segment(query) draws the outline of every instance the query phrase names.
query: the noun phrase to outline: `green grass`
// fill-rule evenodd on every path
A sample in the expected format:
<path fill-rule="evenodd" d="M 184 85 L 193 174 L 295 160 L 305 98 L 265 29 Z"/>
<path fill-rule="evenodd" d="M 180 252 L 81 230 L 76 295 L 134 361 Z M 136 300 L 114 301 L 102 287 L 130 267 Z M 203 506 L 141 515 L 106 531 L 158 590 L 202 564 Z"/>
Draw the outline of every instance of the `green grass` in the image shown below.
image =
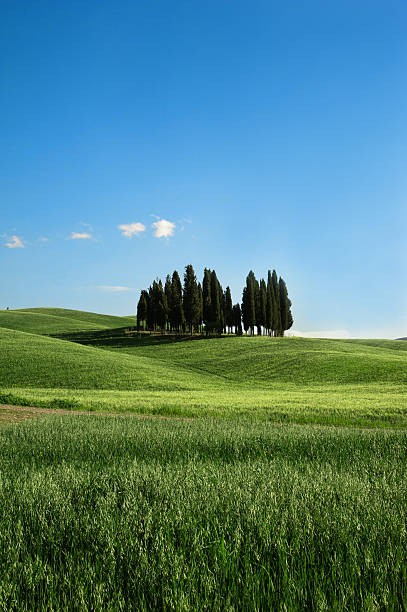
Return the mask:
<path fill-rule="evenodd" d="M 115 354 L 61 340 L 2 328 L 0 332 L 1 353 L 0 358 L 0 388 L 11 386 L 36 388 L 36 387 L 95 390 L 100 389 L 125 390 L 148 389 L 187 389 L 193 387 L 193 377 L 185 376 L 184 371 L 152 360 L 142 356 L 136 359 L 128 355 Z"/>
<path fill-rule="evenodd" d="M 0 312 L 0 403 L 72 409 L 71 416 L 56 415 L 5 425 L 14 416 L 9 408 L 3 411 L 0 437 L 0 610 L 45 610 L 350 610 L 407 610 L 407 430 L 407 343 L 375 340 L 348 341 L 303 339 L 235 338 L 190 339 L 126 333 L 135 320 L 56 309 L 31 309 L 24 311 Z M 38 411 L 15 411 L 15 420 L 35 417 Z M 75 414 L 74 410 L 90 410 L 90 415 Z M 159 418 L 140 418 L 135 415 L 154 415 Z"/>
<path fill-rule="evenodd" d="M 37 420 L 0 429 L 1 486 L 0 491 L 0 607 L 4 610 L 306 610 L 405 610 L 407 598 L 407 468 L 407 434 L 403 432 L 274 425 L 244 421 L 180 420 L 71 416 Z"/>
<path fill-rule="evenodd" d="M 64 389 L 56 388 L 31 388 L 6 387 L 0 389 L 0 403 L 53 408 L 62 408 L 105 412 L 187 417 L 247 418 L 280 423 L 326 424 L 373 427 L 392 427 L 405 428 L 407 424 L 407 399 L 404 387 L 368 385 L 329 387 L 296 387 L 279 386 L 269 389 L 234 388 L 230 389 L 212 388 L 208 385 L 204 390 L 157 390 L 145 389 L 136 391 Z"/>
<path fill-rule="evenodd" d="M 286 338 L 281 339 L 233 337 L 193 340 L 129 335 L 124 328 L 65 332 L 60 335 L 70 341 L 4 329 L 0 330 L 0 402 L 51 407 L 63 406 L 95 411 L 122 412 L 185 416 L 249 417 L 256 419 L 303 423 L 379 426 L 405 426 L 407 422 L 407 352 L 398 348 L 399 343 L 382 341 L 369 342 Z"/>
<path fill-rule="evenodd" d="M 351 384 L 376 382 L 407 383 L 407 344 L 400 341 L 372 340 L 341 340 L 297 338 L 240 337 L 226 336 L 219 338 L 195 338 L 153 335 L 129 335 L 123 330 L 110 329 L 97 332 L 68 333 L 62 337 L 74 342 L 136 357 L 143 356 L 193 371 L 219 376 L 234 382 L 254 382 L 263 386 L 277 382 L 301 384 L 336 383 Z"/>
<path fill-rule="evenodd" d="M 61 308 L 49 308 L 44 307 L 38 308 L 24 309 L 25 312 L 53 315 L 94 324 L 99 327 L 110 328 L 124 327 L 134 325 L 136 321 L 136 317 L 134 316 L 123 317 L 76 310 Z"/>
<path fill-rule="evenodd" d="M 176 364 L 187 369 L 221 376 L 229 381 L 253 383 L 264 386 L 276 382 L 304 384 L 327 383 L 344 384 L 388 382 L 398 384 L 407 384 L 407 355 L 405 351 L 395 350 L 390 342 L 373 346 L 366 344 L 328 340 L 302 338 L 234 337 L 228 337 L 171 343 L 149 344 L 135 340 L 133 345 L 124 346 L 119 342 L 116 347 L 110 344 L 104 348 L 133 355 L 149 357 L 172 365 Z"/>
<path fill-rule="evenodd" d="M 134 317 L 118 317 L 93 313 L 65 309 L 51 308 L 37 308 L 37 309 L 5 310 L 0 310 L 0 328 L 12 329 L 31 333 L 48 335 L 68 333 L 90 330 L 100 330 L 108 328 L 117 328 L 129 326 L 134 326 L 136 322 Z"/>

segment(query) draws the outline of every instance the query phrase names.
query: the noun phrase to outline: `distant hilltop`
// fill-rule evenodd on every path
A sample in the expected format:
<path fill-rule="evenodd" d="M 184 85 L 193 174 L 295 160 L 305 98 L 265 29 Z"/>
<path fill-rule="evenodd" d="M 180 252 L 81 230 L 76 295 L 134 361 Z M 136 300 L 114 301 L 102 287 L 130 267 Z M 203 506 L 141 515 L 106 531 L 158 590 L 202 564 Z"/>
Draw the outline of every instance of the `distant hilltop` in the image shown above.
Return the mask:
<path fill-rule="evenodd" d="M 407 337 L 402 337 L 404 338 L 399 338 L 396 340 L 407 340 Z"/>

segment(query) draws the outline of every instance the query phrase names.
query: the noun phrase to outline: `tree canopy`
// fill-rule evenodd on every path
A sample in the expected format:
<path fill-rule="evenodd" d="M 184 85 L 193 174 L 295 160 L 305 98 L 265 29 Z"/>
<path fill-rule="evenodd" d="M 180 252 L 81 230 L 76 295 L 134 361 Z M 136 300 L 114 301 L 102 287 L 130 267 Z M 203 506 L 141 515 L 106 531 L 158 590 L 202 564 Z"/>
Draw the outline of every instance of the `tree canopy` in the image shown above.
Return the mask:
<path fill-rule="evenodd" d="M 187 331 L 191 334 L 203 331 L 207 334 L 215 334 L 229 333 L 242 334 L 243 330 L 251 335 L 283 336 L 286 330 L 292 328 L 293 320 L 291 309 L 292 303 L 288 296 L 287 286 L 283 278 L 277 276 L 276 270 L 268 270 L 267 279 L 262 278 L 258 280 L 251 269 L 247 275 L 241 303 L 233 304 L 230 285 L 224 291 L 215 271 L 205 267 L 202 283 L 198 282 L 193 266 L 189 264 L 184 268 L 183 285 L 176 269 L 171 275 L 167 275 L 164 286 L 159 278 L 154 281 L 147 291 L 142 289 L 137 307 L 137 328 L 143 330 L 183 333 Z"/>

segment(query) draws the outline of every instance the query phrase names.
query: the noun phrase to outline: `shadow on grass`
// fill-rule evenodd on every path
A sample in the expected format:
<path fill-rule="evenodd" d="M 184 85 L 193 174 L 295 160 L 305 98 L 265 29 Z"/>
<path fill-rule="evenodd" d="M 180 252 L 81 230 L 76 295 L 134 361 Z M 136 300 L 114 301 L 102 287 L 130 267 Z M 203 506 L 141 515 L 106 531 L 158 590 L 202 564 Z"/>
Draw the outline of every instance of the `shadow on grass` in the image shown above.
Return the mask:
<path fill-rule="evenodd" d="M 216 338 L 226 340 L 237 337 L 234 335 L 225 335 L 221 336 L 217 335 L 195 334 L 191 336 L 190 334 L 184 334 L 148 332 L 139 332 L 130 330 L 127 327 L 121 328 L 58 334 L 51 334 L 52 337 L 89 346 L 109 346 L 117 348 L 123 347 L 148 346 L 205 340 Z"/>

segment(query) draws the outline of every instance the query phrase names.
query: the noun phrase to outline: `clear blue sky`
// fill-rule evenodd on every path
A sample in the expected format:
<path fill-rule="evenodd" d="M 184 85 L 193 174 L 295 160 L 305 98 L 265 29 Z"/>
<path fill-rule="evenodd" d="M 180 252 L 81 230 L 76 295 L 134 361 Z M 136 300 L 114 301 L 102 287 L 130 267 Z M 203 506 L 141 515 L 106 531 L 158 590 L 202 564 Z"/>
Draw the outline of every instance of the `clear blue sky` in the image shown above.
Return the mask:
<path fill-rule="evenodd" d="M 295 330 L 338 332 L 358 336 L 394 337 L 407 334 L 406 248 L 407 126 L 407 5 L 405 0 L 275 1 L 80 1 L 4 0 L 0 28 L 1 95 L 0 184 L 0 232 L 0 307 L 60 306 L 117 314 L 134 314 L 140 290 L 154 279 L 192 263 L 200 277 L 204 266 L 215 268 L 222 283 L 231 285 L 234 302 L 240 300 L 245 277 L 251 268 L 259 278 L 274 266 L 285 279 L 292 299 Z"/>

